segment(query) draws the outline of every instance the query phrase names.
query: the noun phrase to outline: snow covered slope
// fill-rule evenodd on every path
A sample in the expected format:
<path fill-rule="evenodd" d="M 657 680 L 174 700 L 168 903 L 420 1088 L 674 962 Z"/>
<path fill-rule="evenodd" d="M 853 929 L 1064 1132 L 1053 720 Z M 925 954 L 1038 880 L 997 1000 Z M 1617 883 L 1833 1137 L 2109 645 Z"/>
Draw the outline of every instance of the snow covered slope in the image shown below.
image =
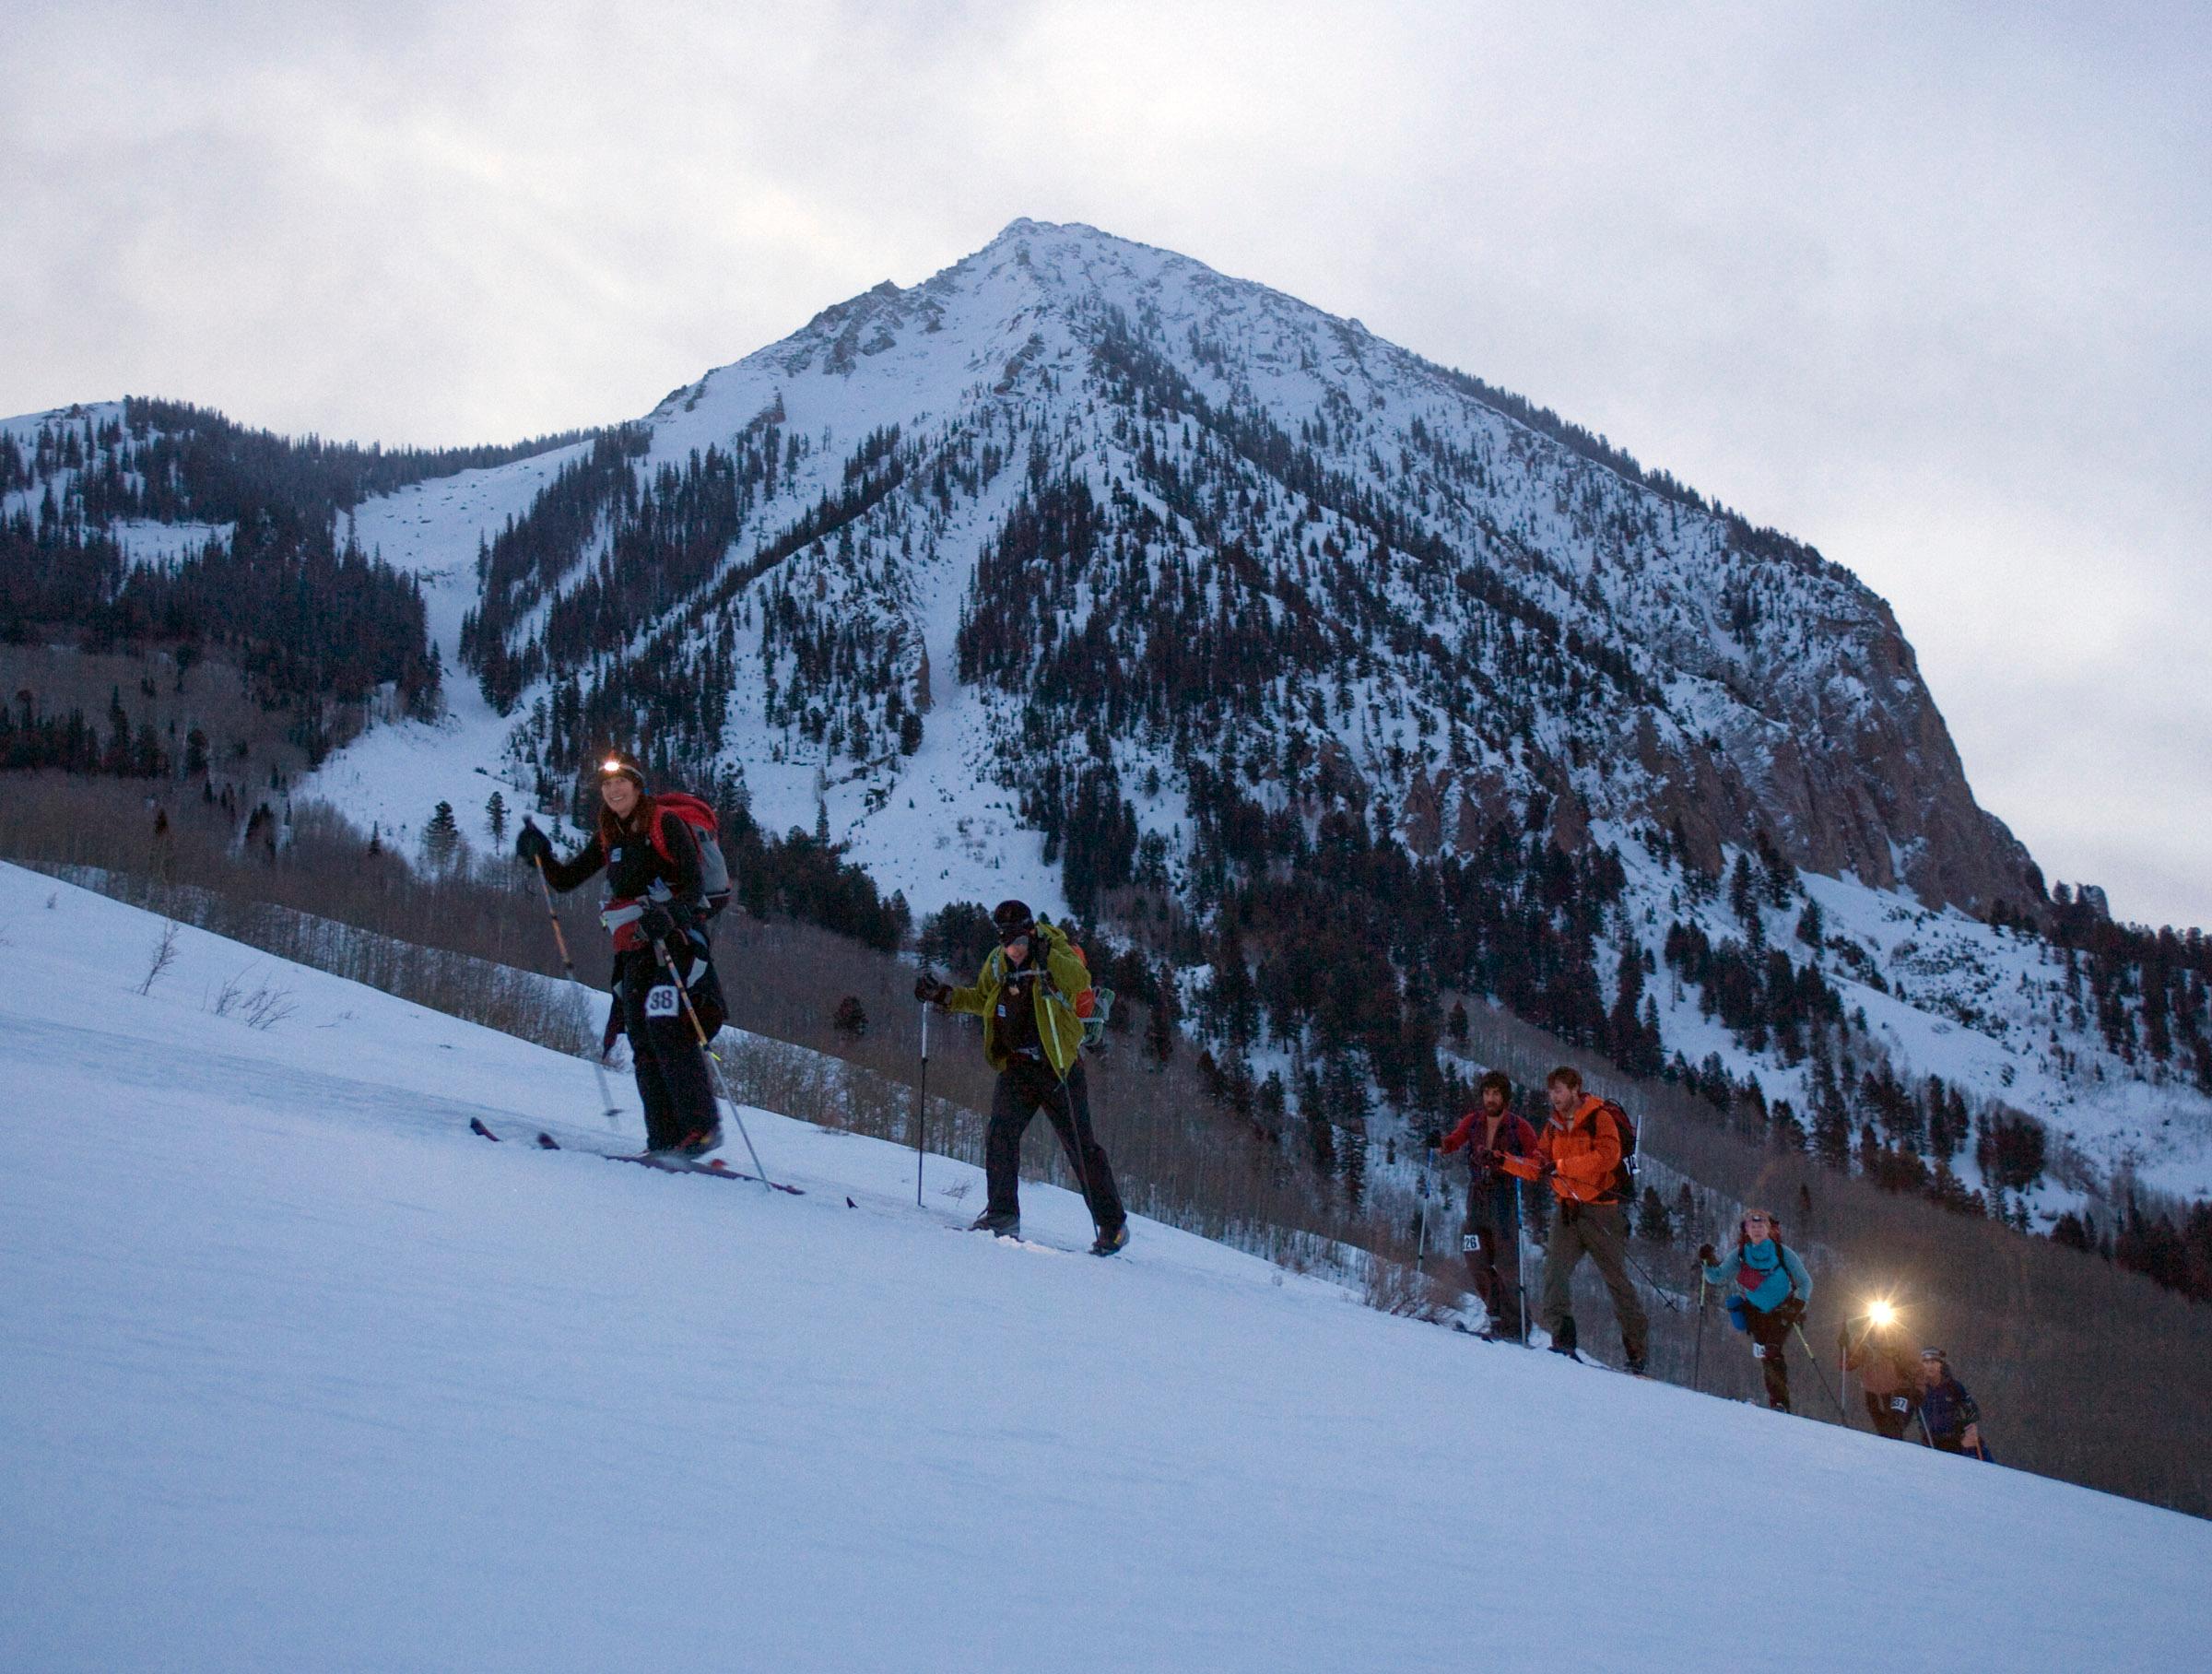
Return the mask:
<path fill-rule="evenodd" d="M 972 1171 L 933 1158 L 930 1209 L 912 1207 L 911 1155 L 755 1112 L 755 1138 L 802 1199 L 472 1138 L 471 1114 L 514 1137 L 592 1103 L 582 1065 L 191 930 L 142 996 L 159 923 L 118 903 L 0 866 L 0 938 L 37 980 L 0 996 L 0 1665 L 12 1668 L 1992 1668 L 2184 1667 L 2212 1635 L 2212 1527 L 2135 1503 L 1512 1350 L 1367 1311 L 1338 1291 L 1149 1223 L 1112 1263 L 948 1231 L 974 1202 Z M 1055 1244 L 1085 1232 L 1077 1201 L 1031 1185 L 1027 1225 Z M 265 1029 L 210 1008 L 234 978 L 292 1008 Z M 585 1117 L 552 1126 L 575 1145 L 606 1140 Z"/>

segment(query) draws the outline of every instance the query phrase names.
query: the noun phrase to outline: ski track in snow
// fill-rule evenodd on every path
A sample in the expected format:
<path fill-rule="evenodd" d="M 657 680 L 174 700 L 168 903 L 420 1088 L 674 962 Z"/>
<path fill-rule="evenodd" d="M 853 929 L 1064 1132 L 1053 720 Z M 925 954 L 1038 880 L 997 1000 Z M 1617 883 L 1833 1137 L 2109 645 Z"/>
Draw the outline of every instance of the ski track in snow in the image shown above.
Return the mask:
<path fill-rule="evenodd" d="M 1978 1668 L 2186 1667 L 2212 1635 L 2212 1526 L 2121 1500 L 1560 1362 L 1366 1311 L 1338 1289 L 1146 1221 L 1124 1257 L 1061 1259 L 946 1229 L 973 1198 L 974 1169 L 930 1158 L 930 1212 L 913 1208 L 912 1152 L 748 1111 L 770 1172 L 807 1188 L 802 1199 L 536 1150 L 535 1127 L 606 1145 L 582 1064 L 185 928 L 174 967 L 136 995 L 160 923 L 124 905 L 0 865 L 0 935 L 29 981 L 0 998 L 0 1668 L 1254 1669 L 1656 1668 L 1784 1667 Z M 267 1032 L 208 1014 L 209 996 L 240 973 L 289 992 L 297 1011 Z M 1078 1199 L 1028 1184 L 1024 1219 L 1042 1241 L 1076 1248 L 1088 1232 Z M 490 1146 L 465 1129 L 471 1114 L 513 1142 Z"/>

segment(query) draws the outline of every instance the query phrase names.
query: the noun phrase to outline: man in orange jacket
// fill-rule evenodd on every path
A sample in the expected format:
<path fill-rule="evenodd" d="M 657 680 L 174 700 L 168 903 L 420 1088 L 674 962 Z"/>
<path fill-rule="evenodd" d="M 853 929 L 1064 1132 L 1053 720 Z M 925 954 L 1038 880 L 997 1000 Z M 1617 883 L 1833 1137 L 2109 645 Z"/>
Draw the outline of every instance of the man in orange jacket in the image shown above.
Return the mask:
<path fill-rule="evenodd" d="M 1557 1351 L 1572 1355 L 1578 1339 L 1571 1310 L 1571 1278 L 1583 1255 L 1592 1256 L 1611 1297 L 1630 1373 L 1645 1374 L 1649 1320 L 1626 1270 L 1626 1244 L 1629 1230 L 1625 1201 L 1631 1189 L 1625 1175 L 1623 1126 L 1609 1102 L 1584 1092 L 1580 1072 L 1563 1065 L 1546 1078 L 1550 1116 L 1539 1135 L 1535 1156 L 1503 1159 L 1501 1168 L 1525 1180 L 1548 1180 L 1558 1206 L 1547 1253 L 1538 1313 Z"/>

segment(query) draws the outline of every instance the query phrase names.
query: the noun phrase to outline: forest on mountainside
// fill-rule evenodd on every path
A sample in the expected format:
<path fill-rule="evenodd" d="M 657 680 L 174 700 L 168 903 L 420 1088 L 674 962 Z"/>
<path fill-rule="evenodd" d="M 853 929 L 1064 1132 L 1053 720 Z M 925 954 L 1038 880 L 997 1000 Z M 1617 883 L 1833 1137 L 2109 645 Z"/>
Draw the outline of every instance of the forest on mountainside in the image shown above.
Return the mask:
<path fill-rule="evenodd" d="M 0 503 L 16 502 L 0 520 L 0 642 L 65 641 L 94 654 L 159 649 L 186 659 L 221 658 L 241 669 L 272 708 L 302 705 L 318 712 L 304 724 L 315 760 L 347 723 L 327 707 L 358 704 L 388 687 L 404 711 L 437 713 L 441 670 L 428 642 L 418 584 L 358 547 L 344 516 L 364 498 L 429 478 L 524 458 L 582 439 L 569 434 L 503 447 L 389 450 L 251 430 L 207 408 L 132 397 L 118 415 L 79 410 L 44 419 L 27 439 L 0 434 Z M 43 730 L 19 716 L 9 749 L 19 765 L 80 765 L 85 752 L 59 714 Z M 151 562 L 134 560 L 132 527 L 180 525 L 189 541 Z"/>

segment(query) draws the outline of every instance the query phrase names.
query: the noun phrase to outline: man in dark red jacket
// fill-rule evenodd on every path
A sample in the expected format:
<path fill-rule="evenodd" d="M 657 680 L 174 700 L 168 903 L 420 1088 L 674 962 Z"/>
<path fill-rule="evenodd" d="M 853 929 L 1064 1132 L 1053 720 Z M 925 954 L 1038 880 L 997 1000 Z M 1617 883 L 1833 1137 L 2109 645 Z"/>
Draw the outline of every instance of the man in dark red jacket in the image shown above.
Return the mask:
<path fill-rule="evenodd" d="M 1536 1150 L 1537 1137 L 1532 1126 L 1510 1110 L 1511 1082 L 1504 1074 L 1493 1070 L 1483 1077 L 1478 1086 L 1479 1107 L 1467 1113 L 1438 1148 L 1446 1156 L 1465 1148 L 1471 1174 L 1462 1244 L 1469 1277 L 1488 1314 L 1486 1338 L 1519 1343 L 1526 1340 L 1520 1271 L 1519 1182 L 1500 1167 L 1503 1157 L 1527 1158 Z"/>

